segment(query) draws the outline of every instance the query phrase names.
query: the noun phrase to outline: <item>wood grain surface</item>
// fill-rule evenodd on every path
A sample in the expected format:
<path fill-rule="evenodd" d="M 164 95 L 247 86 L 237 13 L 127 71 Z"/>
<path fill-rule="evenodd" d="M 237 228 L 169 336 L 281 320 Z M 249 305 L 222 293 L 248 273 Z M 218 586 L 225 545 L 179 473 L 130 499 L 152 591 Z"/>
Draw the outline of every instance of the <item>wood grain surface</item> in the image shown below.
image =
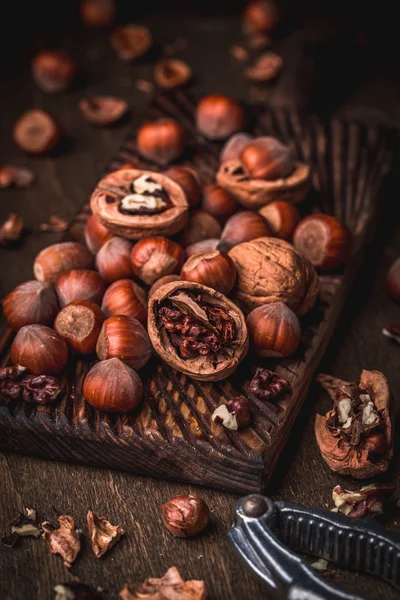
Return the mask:
<path fill-rule="evenodd" d="M 0 545 L 0 598 L 6 600 L 51 600 L 55 584 L 77 577 L 94 586 L 103 586 L 106 600 L 116 599 L 125 581 L 136 581 L 152 575 L 159 576 L 175 564 L 186 578 L 205 578 L 212 599 L 257 599 L 266 597 L 263 587 L 238 561 L 232 553 L 225 534 L 231 523 L 237 495 L 155 480 L 115 471 L 42 460 L 11 454 L 2 454 L 0 460 L 0 533 L 5 535 L 18 512 L 27 506 L 37 508 L 40 517 L 54 519 L 61 513 L 74 515 L 80 527 L 85 528 L 86 511 L 90 508 L 124 526 L 127 536 L 103 559 L 95 559 L 87 541 L 71 572 L 63 567 L 61 558 L 51 554 L 43 541 L 27 539 L 14 551 Z M 4 76 L 0 98 L 1 118 L 1 161 L 29 164 L 37 174 L 37 182 L 33 189 L 0 191 L 0 215 L 3 221 L 11 210 L 22 213 L 28 232 L 20 248 L 1 250 L 1 269 L 0 288 L 2 297 L 19 283 L 32 277 L 32 259 L 42 247 L 60 240 L 60 235 L 39 233 L 39 225 L 55 212 L 70 220 L 88 198 L 98 177 L 132 126 L 126 123 L 110 130 L 94 130 L 84 123 L 77 109 L 77 101 L 86 93 L 112 93 L 126 97 L 130 103 L 135 124 L 149 98 L 134 89 L 133 81 L 137 78 L 151 79 L 152 64 L 141 64 L 133 67 L 116 61 L 108 46 L 106 33 L 78 31 L 49 31 L 21 52 L 18 76 Z M 381 338 L 382 326 L 400 319 L 400 308 L 387 300 L 384 287 L 385 273 L 392 260 L 400 254 L 400 225 L 394 217 L 399 188 L 397 159 L 392 175 L 386 183 L 381 205 L 383 214 L 377 223 L 378 232 L 366 255 L 362 268 L 347 300 L 320 369 L 346 379 L 356 378 L 363 367 L 381 369 L 388 377 L 398 406 L 396 391 L 400 385 L 400 349 Z M 166 24 L 166 14 L 149 16 L 148 22 L 160 43 L 170 42 L 184 31 L 190 43 L 183 57 L 191 63 L 196 74 L 196 93 L 223 92 L 245 99 L 248 92 L 237 65 L 229 58 L 229 46 L 237 41 L 239 34 L 238 17 L 188 19 L 180 14 Z M 356 489 L 358 482 L 331 473 L 320 457 L 314 438 L 313 423 L 315 413 L 328 411 L 331 400 L 313 384 L 268 488 L 268 493 L 275 498 L 331 508 L 331 489 L 338 483 Z M 58 158 L 28 159 L 14 147 L 10 135 L 12 124 L 22 111 L 35 105 L 45 107 L 61 120 L 67 134 L 68 143 Z M 32 83 L 29 71 L 30 59 L 34 50 L 55 44 L 73 52 L 80 59 L 84 76 L 82 84 L 64 96 L 51 98 L 39 92 Z M 171 496 L 190 491 L 201 494 L 212 509 L 212 525 L 204 535 L 190 541 L 173 539 L 163 528 L 160 515 L 160 504 Z M 360 87 L 340 110 L 341 115 L 350 114 L 360 119 L 373 115 L 375 121 L 400 123 L 400 111 L 394 99 L 399 90 L 386 78 L 386 94 L 382 94 L 381 75 L 378 82 L 372 80 Z M 332 570 L 329 574 L 331 581 L 344 589 L 373 598 L 395 599 L 397 595 L 387 585 L 351 572 Z M 399 510 L 392 503 L 382 519 L 387 525 L 400 530 Z M 384 480 L 395 482 L 399 493 L 398 439 L 395 457 Z"/>

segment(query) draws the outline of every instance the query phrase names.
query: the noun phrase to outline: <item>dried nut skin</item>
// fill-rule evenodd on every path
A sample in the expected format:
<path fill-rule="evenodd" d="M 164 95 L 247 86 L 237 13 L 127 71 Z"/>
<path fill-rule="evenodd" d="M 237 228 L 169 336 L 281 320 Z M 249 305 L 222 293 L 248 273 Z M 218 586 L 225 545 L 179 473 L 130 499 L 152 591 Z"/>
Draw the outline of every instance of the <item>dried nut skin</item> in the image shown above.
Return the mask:
<path fill-rule="evenodd" d="M 20 284 L 11 292 L 6 297 L 3 302 L 3 312 L 9 326 L 15 331 L 26 325 L 37 324 L 51 326 L 53 323 L 58 311 L 58 303 L 54 288 L 51 284 L 39 282 L 35 280 Z"/>
<path fill-rule="evenodd" d="M 315 424 L 316 440 L 324 460 L 333 471 L 360 479 L 374 476 L 386 471 L 393 452 L 393 440 L 394 410 L 390 398 L 390 392 L 387 380 L 381 372 L 363 370 L 359 382 L 348 382 L 326 375 L 319 375 L 317 379 L 333 399 L 335 407 L 325 415 L 316 415 Z"/>
<path fill-rule="evenodd" d="M 120 59 L 126 61 L 133 61 L 145 55 L 152 45 L 153 44 L 151 33 L 147 27 L 130 24 L 122 25 L 114 29 L 110 37 L 111 44 Z"/>
<path fill-rule="evenodd" d="M 114 236 L 97 218 L 93 215 L 90 215 L 85 225 L 84 234 L 85 242 L 87 246 L 92 254 L 96 254 L 105 243 Z"/>
<path fill-rule="evenodd" d="M 251 311 L 246 320 L 250 341 L 250 347 L 257 355 L 265 357 L 287 357 L 294 353 L 300 343 L 301 333 L 301 328 L 299 320 L 293 311 L 281 302 L 277 302 L 260 306 Z"/>
<path fill-rule="evenodd" d="M 223 147 L 221 151 L 220 158 L 220 163 L 223 163 L 227 161 L 238 160 L 240 159 L 240 155 L 245 146 L 255 138 L 251 135 L 243 132 L 239 132 L 230 137 Z"/>
<path fill-rule="evenodd" d="M 63 308 L 58 314 L 54 323 L 54 329 L 62 336 L 73 351 L 79 354 L 86 355 L 94 352 L 104 319 L 104 314 L 99 306 L 93 302 L 86 300 L 74 300 Z"/>
<path fill-rule="evenodd" d="M 196 110 L 196 126 L 199 132 L 209 139 L 214 140 L 224 140 L 245 127 L 245 114 L 243 108 L 235 101 L 225 96 L 217 95 L 210 95 L 203 98 L 198 104 Z"/>
<path fill-rule="evenodd" d="M 111 358 L 95 364 L 86 376 L 83 387 L 83 393 L 88 403 L 95 409 L 108 412 L 121 412 L 126 413 L 136 408 L 141 403 L 143 392 L 143 386 L 139 376 L 136 372 L 123 362 L 117 358 Z"/>
<path fill-rule="evenodd" d="M 389 270 L 387 275 L 386 284 L 386 289 L 388 294 L 393 300 L 400 301 L 400 257 L 394 261 Z"/>
<path fill-rule="evenodd" d="M 102 276 L 95 271 L 84 269 L 73 269 L 63 272 L 58 278 L 55 287 L 59 303 L 61 308 L 75 300 L 87 300 L 100 305 L 106 289 L 106 283 Z"/>
<path fill-rule="evenodd" d="M 246 173 L 240 161 L 235 159 L 223 162 L 218 170 L 216 178 L 218 184 L 230 191 L 236 198 L 240 204 L 247 208 L 254 209 L 259 209 L 273 201 L 280 200 L 296 204 L 302 202 L 307 195 L 311 187 L 311 169 L 308 164 L 297 162 L 292 173 L 287 178 L 274 180 L 256 179 L 250 178 Z"/>
<path fill-rule="evenodd" d="M 68 356 L 68 349 L 65 340 L 55 331 L 46 326 L 33 324 L 22 327 L 18 332 L 12 344 L 10 352 L 10 356 L 13 363 L 24 367 L 36 375 L 55 375 L 61 372 L 67 364 Z"/>
<path fill-rule="evenodd" d="M 163 504 L 162 509 L 163 520 L 166 527 L 171 533 L 177 537 L 191 537 L 201 532 L 208 524 L 210 520 L 210 513 L 207 504 L 200 498 L 194 495 L 190 494 L 174 497 Z"/>
<path fill-rule="evenodd" d="M 99 182 L 92 195 L 90 204 L 95 217 L 112 232 L 125 238 L 138 240 L 152 236 L 165 234 L 171 236 L 179 232 L 185 225 L 188 219 L 188 202 L 182 187 L 164 174 L 156 172 L 133 169 L 120 169 L 109 174 Z M 131 212 L 123 208 L 123 202 L 132 197 L 143 201 L 139 209 Z M 143 187 L 143 181 L 150 188 L 158 188 L 156 192 L 160 197 L 151 196 Z M 150 201 L 153 208 L 146 208 Z M 138 182 L 142 184 L 138 188 Z M 158 209 L 157 203 L 161 205 Z"/>
<path fill-rule="evenodd" d="M 57 52 L 45 51 L 37 54 L 34 59 L 32 66 L 32 72 L 36 83 L 44 92 L 51 93 L 59 93 L 68 89 L 71 85 L 75 77 L 77 69 L 76 64 L 69 56 L 62 52 Z"/>
<path fill-rule="evenodd" d="M 93 264 L 93 257 L 84 245 L 77 242 L 64 242 L 52 245 L 45 248 L 36 256 L 33 269 L 37 280 L 46 282 L 55 283 L 61 273 L 74 269 L 90 269 Z"/>
<path fill-rule="evenodd" d="M 182 155 L 185 149 L 187 141 L 187 137 L 184 129 L 179 123 L 171 119 L 161 119 L 161 120 L 144 124 L 137 132 L 136 142 L 139 152 L 146 158 L 162 166 L 165 166 L 177 159 Z"/>
<path fill-rule="evenodd" d="M 101 247 L 96 256 L 96 268 L 108 284 L 121 279 L 131 278 L 133 274 L 131 262 L 131 255 L 133 244 L 128 240 L 114 236 Z"/>
<path fill-rule="evenodd" d="M 284 201 L 275 201 L 261 208 L 259 212 L 267 222 L 274 236 L 287 241 L 291 242 L 295 230 L 300 220 L 300 215 L 298 210 L 295 205 L 289 203 Z"/>
<path fill-rule="evenodd" d="M 221 235 L 221 228 L 220 224 L 216 218 L 210 214 L 202 210 L 197 210 L 192 213 L 189 221 L 182 233 L 180 237 L 180 242 L 184 248 L 185 248 L 206 239 L 215 238 L 219 238 Z"/>
<path fill-rule="evenodd" d="M 394 490 L 396 486 L 390 485 L 377 486 L 376 484 L 371 484 L 363 487 L 357 491 L 346 490 L 339 485 L 335 486 L 332 492 L 332 498 L 336 508 L 335 512 L 340 512 L 351 518 L 363 518 L 367 516 L 374 517 L 383 513 L 383 502 Z"/>
<path fill-rule="evenodd" d="M 208 184 L 203 187 L 202 206 L 200 207 L 223 223 L 238 210 L 238 204 L 236 199 L 231 193 L 220 186 L 215 184 Z"/>
<path fill-rule="evenodd" d="M 232 216 L 226 223 L 221 235 L 221 241 L 219 248 L 225 251 L 227 251 L 239 244 L 259 238 L 264 237 L 268 237 L 271 235 L 271 231 L 265 219 L 259 214 L 253 211 L 242 211 Z"/>
<path fill-rule="evenodd" d="M 131 261 L 133 273 L 145 283 L 150 286 L 163 276 L 179 273 L 185 258 L 185 254 L 180 245 L 167 238 L 159 236 L 140 240 L 133 248 L 131 254 Z"/>
<path fill-rule="evenodd" d="M 128 105 L 126 101 L 120 98 L 109 96 L 92 96 L 82 99 L 79 104 L 79 107 L 83 115 L 88 122 L 95 126 L 106 126 L 111 125 L 119 121 L 124 117 L 128 110 Z"/>
<path fill-rule="evenodd" d="M 259 399 L 265 401 L 275 401 L 291 393 L 292 389 L 288 381 L 282 378 L 276 373 L 267 369 L 257 369 L 256 373 L 250 383 L 249 389 L 250 393 L 257 397 Z"/>
<path fill-rule="evenodd" d="M 120 596 L 121 600 L 205 600 L 207 595 L 204 581 L 192 580 L 188 581 L 184 581 L 175 567 L 171 567 L 162 578 L 148 578 L 145 582 L 136 584 L 125 584 L 124 588 L 120 591 Z"/>
<path fill-rule="evenodd" d="M 105 518 L 97 516 L 93 511 L 89 510 L 87 514 L 87 522 L 89 535 L 91 543 L 92 549 L 96 557 L 100 558 L 116 544 L 125 532 L 123 528 L 118 525 L 114 526 Z"/>
<path fill-rule="evenodd" d="M 235 263 L 237 271 L 237 280 L 235 288 L 235 298 L 242 303 L 249 311 L 261 305 L 273 302 L 284 302 L 298 317 L 305 314 L 313 307 L 319 292 L 319 279 L 312 265 L 296 251 L 292 245 L 285 241 L 273 238 L 260 238 L 236 246 L 229 251 L 229 255 Z"/>
<path fill-rule="evenodd" d="M 51 376 L 41 375 L 38 376 L 27 373 L 25 367 L 13 366 L 12 367 L 0 368 L 0 395 L 10 400 L 22 400 L 29 403 L 35 403 L 43 405 L 49 404 L 57 398 L 60 392 L 60 385 L 57 379 Z"/>
<path fill-rule="evenodd" d="M 181 271 L 181 280 L 197 282 L 212 288 L 224 294 L 229 294 L 235 284 L 236 278 L 236 271 L 235 264 L 229 256 L 217 250 L 209 252 L 193 254 L 183 265 Z"/>
<path fill-rule="evenodd" d="M 154 71 L 155 80 L 158 86 L 164 89 L 173 89 L 184 85 L 189 82 L 192 76 L 192 69 L 185 63 L 178 59 L 161 59 L 156 65 Z"/>
<path fill-rule="evenodd" d="M 23 150 L 28 153 L 36 155 L 42 154 L 53 151 L 60 141 L 61 133 L 60 127 L 53 117 L 44 111 L 39 109 L 33 109 L 25 112 L 16 122 L 13 129 L 13 138 L 16 144 Z"/>
<path fill-rule="evenodd" d="M 70 568 L 77 556 L 81 548 L 81 544 L 76 534 L 74 519 L 70 516 L 66 515 L 61 515 L 58 519 L 60 526 L 58 529 L 54 529 L 44 522 L 42 525 L 44 532 L 43 536 L 49 547 L 52 553 L 60 554 L 64 561 L 65 567 Z"/>
<path fill-rule="evenodd" d="M 198 283 L 181 281 L 164 285 L 150 296 L 148 310 L 148 331 L 154 349 L 165 362 L 179 371 L 195 379 L 206 381 L 216 381 L 228 377 L 237 367 L 248 351 L 248 336 L 244 316 L 235 304 L 219 292 Z"/>
<path fill-rule="evenodd" d="M 200 179 L 196 172 L 192 168 L 175 165 L 168 168 L 164 173 L 168 177 L 181 186 L 184 192 L 190 208 L 195 208 L 199 205 L 201 198 L 201 194 Z"/>
<path fill-rule="evenodd" d="M 146 323 L 147 313 L 147 304 L 146 295 L 143 289 L 131 280 L 123 279 L 114 282 L 107 290 L 103 298 L 102 309 L 106 317 L 114 315 L 125 315 L 137 319 L 142 323 Z"/>
<path fill-rule="evenodd" d="M 151 287 L 149 292 L 149 296 L 165 284 L 178 281 L 182 281 L 180 275 L 167 275 L 163 277 L 162 277 L 155 282 Z"/>
<path fill-rule="evenodd" d="M 240 155 L 240 160 L 246 171 L 249 176 L 254 179 L 261 179 L 271 181 L 287 178 L 293 173 L 296 164 L 294 154 L 291 149 L 281 143 L 278 139 L 271 137 L 259 137 L 244 147 Z"/>
<path fill-rule="evenodd" d="M 323 270 L 328 270 L 337 267 L 346 261 L 350 253 L 352 240 L 350 231 L 336 218 L 332 216 L 323 214 L 310 215 L 301 220 L 294 233 L 293 242 L 297 250 L 303 255 L 317 268 Z"/>
<path fill-rule="evenodd" d="M 142 368 L 148 361 L 152 354 L 152 348 L 148 334 L 142 324 L 136 319 L 122 315 L 116 315 L 109 318 L 104 322 L 97 342 L 96 351 L 100 360 L 104 360 L 116 357 L 135 370 Z"/>

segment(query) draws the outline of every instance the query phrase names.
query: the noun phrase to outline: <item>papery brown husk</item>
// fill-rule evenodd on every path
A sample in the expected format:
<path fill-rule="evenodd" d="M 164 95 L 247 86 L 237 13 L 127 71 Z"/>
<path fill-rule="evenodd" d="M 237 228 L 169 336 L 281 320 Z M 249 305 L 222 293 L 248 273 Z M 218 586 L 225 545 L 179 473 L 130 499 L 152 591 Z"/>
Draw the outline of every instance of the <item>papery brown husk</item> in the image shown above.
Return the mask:
<path fill-rule="evenodd" d="M 182 188 L 170 178 L 160 173 L 135 169 L 120 169 L 109 174 L 98 183 L 91 197 L 90 204 L 93 213 L 98 220 L 111 231 L 126 238 L 137 240 L 152 236 L 163 235 L 170 236 L 181 231 L 188 219 L 188 203 Z M 129 194 L 128 186 L 142 175 L 149 177 L 164 187 L 169 196 L 172 206 L 161 213 L 157 214 L 130 215 L 121 213 L 118 209 L 118 201 L 107 205 L 106 196 L 112 194 L 123 197 L 124 193 L 121 189 L 121 185 L 126 187 L 125 194 Z"/>
<path fill-rule="evenodd" d="M 107 519 L 97 516 L 93 511 L 89 510 L 87 514 L 87 521 L 90 540 L 94 554 L 99 558 L 113 547 L 125 533 L 123 528 L 119 525 L 113 526 Z"/>
<path fill-rule="evenodd" d="M 168 283 L 157 290 L 149 297 L 148 312 L 148 332 L 153 346 L 158 355 L 168 364 L 172 367 L 196 380 L 213 381 L 224 379 L 234 372 L 241 361 L 247 354 L 249 345 L 248 334 L 244 316 L 240 309 L 230 300 L 220 293 L 201 284 L 187 281 L 179 281 Z M 221 357 L 221 361 L 215 369 L 212 364 L 212 355 L 202 356 L 186 359 L 181 358 L 170 341 L 167 333 L 163 330 L 159 330 L 156 313 L 162 302 L 178 291 L 201 294 L 204 301 L 209 302 L 225 309 L 230 316 L 234 319 L 236 327 L 236 337 L 231 346 L 231 356 Z"/>
<path fill-rule="evenodd" d="M 273 201 L 280 200 L 295 204 L 302 202 L 310 190 L 311 184 L 311 169 L 309 164 L 297 162 L 293 173 L 286 178 L 274 180 L 252 179 L 248 177 L 244 171 L 240 161 L 236 160 L 232 160 L 222 163 L 216 175 L 217 183 L 232 193 L 236 198 L 240 204 L 247 208 L 254 209 L 259 209 Z"/>
<path fill-rule="evenodd" d="M 315 424 L 315 430 L 316 440 L 324 460 L 333 471 L 343 475 L 350 475 L 358 479 L 368 478 L 384 472 L 388 469 L 389 461 L 393 455 L 393 425 L 394 419 L 393 408 L 390 402 L 390 389 L 385 376 L 381 372 L 362 370 L 359 385 L 361 391 L 370 395 L 377 410 L 382 413 L 384 425 L 384 434 L 388 449 L 383 456 L 376 456 L 374 461 L 370 460 L 368 450 L 362 449 L 358 450 L 339 437 L 334 436 L 327 426 L 328 420 L 334 416 L 336 411 L 332 410 L 324 415 L 316 415 Z M 337 392 L 344 388 L 354 386 L 354 382 L 349 382 L 329 376 L 319 375 L 317 379 L 335 401 Z"/>
<path fill-rule="evenodd" d="M 46 523 L 41 524 L 44 531 L 43 537 L 49 546 L 52 553 L 60 554 L 64 561 L 65 566 L 69 569 L 76 558 L 81 548 L 81 544 L 76 534 L 74 517 L 66 515 L 61 515 L 58 519 L 60 526 L 57 530 L 52 528 Z"/>
<path fill-rule="evenodd" d="M 203 581 L 196 580 L 184 581 L 176 567 L 171 567 L 162 578 L 150 578 L 142 583 L 130 585 L 126 583 L 120 594 L 120 599 L 125 600 L 205 600 L 207 596 L 205 585 Z"/>

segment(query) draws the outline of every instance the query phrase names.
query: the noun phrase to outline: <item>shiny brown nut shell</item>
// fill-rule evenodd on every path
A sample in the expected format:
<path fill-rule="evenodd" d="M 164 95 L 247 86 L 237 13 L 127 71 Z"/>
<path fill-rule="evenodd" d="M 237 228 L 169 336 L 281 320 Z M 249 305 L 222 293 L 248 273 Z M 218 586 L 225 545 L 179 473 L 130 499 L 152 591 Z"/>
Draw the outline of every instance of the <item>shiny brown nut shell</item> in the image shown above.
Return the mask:
<path fill-rule="evenodd" d="M 44 248 L 35 258 L 33 269 L 36 280 L 55 283 L 61 273 L 74 269 L 90 269 L 93 264 L 93 256 L 83 244 L 76 242 L 62 242 Z"/>
<path fill-rule="evenodd" d="M 54 118 L 46 112 L 40 109 L 32 109 L 25 112 L 16 122 L 13 129 L 13 138 L 16 144 L 25 152 L 36 155 L 44 154 L 50 152 L 56 148 L 60 141 L 61 135 L 61 128 Z"/>
<path fill-rule="evenodd" d="M 214 140 L 224 140 L 244 128 L 246 120 L 243 108 L 234 100 L 228 97 L 220 95 L 208 95 L 200 100 L 196 108 L 196 126 L 199 132 L 209 139 Z"/>
<path fill-rule="evenodd" d="M 96 256 L 96 268 L 107 283 L 111 283 L 120 279 L 131 278 L 133 274 L 131 262 L 131 254 L 133 245 L 129 240 L 116 236 L 106 242 L 100 249 Z"/>
<path fill-rule="evenodd" d="M 58 314 L 54 323 L 54 328 L 60 336 L 64 338 L 72 350 L 79 354 L 86 355 L 94 352 L 104 319 L 104 314 L 98 305 L 93 302 L 86 300 L 74 300 L 63 308 Z"/>
<path fill-rule="evenodd" d="M 216 217 L 222 224 L 237 211 L 239 206 L 235 197 L 227 190 L 216 184 L 208 184 L 203 187 L 203 191 L 201 209 Z"/>
<path fill-rule="evenodd" d="M 273 31 L 277 26 L 279 22 L 279 12 L 275 3 L 271 0 L 250 0 L 246 6 L 243 15 L 244 28 L 247 33 L 252 35 L 257 34 L 267 34 Z"/>
<path fill-rule="evenodd" d="M 51 284 L 41 282 L 35 280 L 25 282 L 19 285 L 6 296 L 3 302 L 3 312 L 8 324 L 14 331 L 18 331 L 21 327 L 32 324 L 38 324 L 51 326 L 53 323 L 58 311 L 58 303 L 54 288 Z"/>
<path fill-rule="evenodd" d="M 157 121 L 146 123 L 139 128 L 136 138 L 136 143 L 138 151 L 146 158 L 164 167 L 180 157 L 186 148 L 187 138 L 184 128 L 176 121 L 172 119 L 161 119 Z"/>
<path fill-rule="evenodd" d="M 186 196 L 190 208 L 195 208 L 199 205 L 201 198 L 200 178 L 194 169 L 175 165 L 166 170 L 164 174 L 181 186 Z"/>
<path fill-rule="evenodd" d="M 127 24 L 116 27 L 113 31 L 110 38 L 111 44 L 120 59 L 126 61 L 133 61 L 145 55 L 152 45 L 153 42 L 151 33 L 148 27 L 131 24 Z"/>
<path fill-rule="evenodd" d="M 98 356 L 100 360 L 106 360 L 114 357 L 118 358 L 135 370 L 142 368 L 148 361 L 152 354 L 152 347 L 147 332 L 141 323 L 136 319 L 123 315 L 114 315 L 104 321 L 100 334 L 97 341 L 96 350 Z"/>
<path fill-rule="evenodd" d="M 296 228 L 293 237 L 293 242 L 297 250 L 304 256 L 317 268 L 323 270 L 327 270 L 335 268 L 345 262 L 351 251 L 351 247 L 352 237 L 350 232 L 344 224 L 337 218 L 326 214 L 313 214 L 302 219 Z"/>
<path fill-rule="evenodd" d="M 63 307 L 71 302 L 75 300 L 88 300 L 100 305 L 106 289 L 106 283 L 100 274 L 95 271 L 83 269 L 73 270 L 63 272 L 58 278 L 55 286 L 60 306 Z"/>
<path fill-rule="evenodd" d="M 180 275 L 176 275 L 172 274 L 174 275 L 167 275 L 157 280 L 151 287 L 149 291 L 149 296 L 165 284 L 178 281 L 182 281 Z"/>
<path fill-rule="evenodd" d="M 163 276 L 179 273 L 185 259 L 185 255 L 184 251 L 180 245 L 165 237 L 157 236 L 159 237 L 151 237 L 138 241 L 133 248 L 131 254 L 131 262 L 133 273 L 145 283 L 150 286 Z"/>
<path fill-rule="evenodd" d="M 147 306 L 146 295 L 143 289 L 134 282 L 128 279 L 123 279 L 115 282 L 107 289 L 102 301 L 102 309 L 106 317 L 114 315 L 126 315 L 139 320 L 142 324 L 146 322 L 147 314 Z"/>
<path fill-rule="evenodd" d="M 225 378 L 235 371 L 238 365 L 248 352 L 248 335 L 244 316 L 238 307 L 230 300 L 219 292 L 198 283 L 181 281 L 165 284 L 149 297 L 148 312 L 148 332 L 154 349 L 164 361 L 172 367 L 196 380 L 209 381 L 217 381 Z M 182 358 L 173 344 L 159 316 L 159 311 L 166 305 L 170 304 L 175 307 L 183 305 L 190 315 L 195 316 L 198 322 L 210 324 L 208 318 L 199 317 L 204 320 L 198 321 L 198 310 L 187 298 L 187 294 L 192 294 L 202 302 L 222 310 L 234 327 L 234 333 L 230 342 L 221 344 L 222 348 L 211 355 L 199 355 L 188 358 Z"/>
<path fill-rule="evenodd" d="M 95 28 L 102 28 L 111 25 L 114 19 L 115 11 L 115 0 L 82 0 L 80 4 L 80 15 L 82 20 L 87 26 Z"/>
<path fill-rule="evenodd" d="M 92 254 L 96 254 L 105 243 L 115 235 L 105 227 L 94 215 L 90 215 L 85 225 L 84 234 L 85 242 L 87 246 Z"/>
<path fill-rule="evenodd" d="M 23 366 L 35 375 L 56 375 L 62 371 L 67 364 L 68 356 L 68 349 L 65 340 L 54 330 L 46 326 L 34 324 L 22 327 L 17 334 L 11 346 L 10 355 L 13 364 Z"/>
<path fill-rule="evenodd" d="M 77 70 L 76 62 L 66 54 L 58 51 L 44 51 L 38 53 L 33 60 L 32 71 L 35 81 L 39 88 L 48 93 L 58 93 L 67 90 L 71 85 L 75 77 Z"/>
<path fill-rule="evenodd" d="M 234 263 L 228 255 L 216 250 L 210 252 L 200 253 L 192 255 L 183 265 L 181 271 L 181 280 L 197 282 L 212 288 L 224 294 L 229 294 L 234 286 L 236 278 L 236 268 Z"/>
<path fill-rule="evenodd" d="M 210 238 L 219 238 L 221 235 L 221 226 L 218 220 L 212 215 L 202 210 L 195 210 L 190 216 L 189 221 L 182 232 L 179 239 L 183 247 L 186 247 Z"/>
<path fill-rule="evenodd" d="M 239 160 L 233 160 L 222 163 L 217 173 L 217 183 L 231 192 L 240 204 L 247 208 L 258 209 L 276 200 L 281 200 L 295 204 L 302 202 L 308 193 L 311 187 L 311 169 L 309 165 L 305 163 L 296 163 L 294 170 L 287 178 L 268 181 L 263 179 L 252 179 L 245 171 Z"/>
<path fill-rule="evenodd" d="M 221 235 L 221 240 L 219 248 L 225 251 L 229 250 L 236 245 L 262 237 L 266 237 L 271 236 L 272 233 L 267 222 L 259 213 L 252 211 L 242 211 L 229 218 L 225 225 Z"/>
<path fill-rule="evenodd" d="M 257 355 L 265 357 L 287 357 L 294 353 L 300 343 L 301 333 L 301 328 L 299 320 L 293 311 L 282 302 L 276 302 L 257 307 L 247 316 L 246 323 L 248 328 L 251 348 Z"/>
<path fill-rule="evenodd" d="M 174 536 L 183 538 L 192 537 L 198 534 L 207 526 L 210 521 L 210 512 L 206 503 L 200 498 L 192 494 L 187 495 L 182 495 L 172 498 L 163 504 L 162 509 L 163 520 L 166 527 Z"/>
<path fill-rule="evenodd" d="M 111 231 L 118 235 L 131 239 L 141 239 L 155 235 L 165 235 L 170 236 L 180 231 L 186 224 L 188 217 L 188 204 L 184 193 L 181 187 L 171 179 L 160 173 L 131 169 L 122 169 L 111 173 L 100 181 L 93 193 L 90 202 L 93 213 L 98 220 Z M 152 214 L 125 214 L 120 212 L 119 205 L 123 198 L 131 194 L 131 184 L 143 176 L 148 177 L 161 186 L 169 196 L 170 204 L 163 212 Z"/>
<path fill-rule="evenodd" d="M 101 361 L 93 366 L 86 376 L 83 387 L 83 393 L 87 402 L 93 407 L 98 410 L 109 412 L 120 412 L 125 413 L 134 409 L 140 404 L 143 394 L 143 386 L 140 377 L 136 372 L 123 362 L 117 358 L 111 358 L 107 360 Z"/>
<path fill-rule="evenodd" d="M 282 201 L 274 201 L 260 209 L 259 212 L 267 222 L 274 236 L 287 241 L 291 241 L 296 227 L 300 220 L 300 215 L 298 210 L 295 205 Z"/>

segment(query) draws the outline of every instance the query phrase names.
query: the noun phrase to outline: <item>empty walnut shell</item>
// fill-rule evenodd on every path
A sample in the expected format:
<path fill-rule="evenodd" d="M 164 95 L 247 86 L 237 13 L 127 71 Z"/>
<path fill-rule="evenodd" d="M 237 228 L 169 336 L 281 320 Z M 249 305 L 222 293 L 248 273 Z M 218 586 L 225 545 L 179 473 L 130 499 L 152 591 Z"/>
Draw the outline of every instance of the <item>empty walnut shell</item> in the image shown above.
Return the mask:
<path fill-rule="evenodd" d="M 157 235 L 165 235 L 170 236 L 180 231 L 186 223 L 188 218 L 188 204 L 181 186 L 168 177 L 161 173 L 131 169 L 120 169 L 109 174 L 99 182 L 92 195 L 90 203 L 93 213 L 99 221 L 114 233 L 130 239 L 140 239 Z"/>
<path fill-rule="evenodd" d="M 394 412 L 390 402 L 390 389 L 385 376 L 379 371 L 362 370 L 359 382 L 349 382 L 326 375 L 320 375 L 316 378 L 326 390 L 334 401 L 334 408 L 325 415 L 316 415 L 315 424 L 316 439 L 323 458 L 329 467 L 334 471 L 344 475 L 350 475 L 356 478 L 367 478 L 375 476 L 387 470 L 389 461 L 393 454 L 393 438 Z M 362 427 L 361 434 L 356 431 L 358 443 L 354 442 L 355 432 L 351 431 L 349 435 L 343 435 L 344 427 L 335 427 L 335 417 L 339 402 L 344 399 L 353 399 L 361 394 L 373 402 L 373 406 L 377 416 L 376 422 Z M 351 424 L 344 423 L 348 431 Z M 363 414 L 360 423 L 364 423 Z"/>
<path fill-rule="evenodd" d="M 222 163 L 216 177 L 217 183 L 232 193 L 241 205 L 253 209 L 258 209 L 268 204 L 273 201 L 282 200 L 295 204 L 303 201 L 310 189 L 311 185 L 311 169 L 309 165 L 305 163 L 297 162 L 294 170 L 287 178 L 272 180 L 256 179 L 252 179 L 246 174 L 240 161 L 238 160 L 232 160 Z"/>
<path fill-rule="evenodd" d="M 177 281 L 165 285 L 155 291 L 149 298 L 148 313 L 148 332 L 154 349 L 164 361 L 177 370 L 197 380 L 214 381 L 226 378 L 235 370 L 248 351 L 248 335 L 244 316 L 238 307 L 222 294 L 201 284 L 185 281 Z"/>
<path fill-rule="evenodd" d="M 235 263 L 237 271 L 237 280 L 235 290 L 235 298 L 249 311 L 261 305 L 273 302 L 283 302 L 299 316 L 306 314 L 313 306 L 319 292 L 319 278 L 314 268 L 309 261 L 300 255 L 291 244 L 283 240 L 267 237 L 263 237 L 234 246 L 228 253 Z"/>

